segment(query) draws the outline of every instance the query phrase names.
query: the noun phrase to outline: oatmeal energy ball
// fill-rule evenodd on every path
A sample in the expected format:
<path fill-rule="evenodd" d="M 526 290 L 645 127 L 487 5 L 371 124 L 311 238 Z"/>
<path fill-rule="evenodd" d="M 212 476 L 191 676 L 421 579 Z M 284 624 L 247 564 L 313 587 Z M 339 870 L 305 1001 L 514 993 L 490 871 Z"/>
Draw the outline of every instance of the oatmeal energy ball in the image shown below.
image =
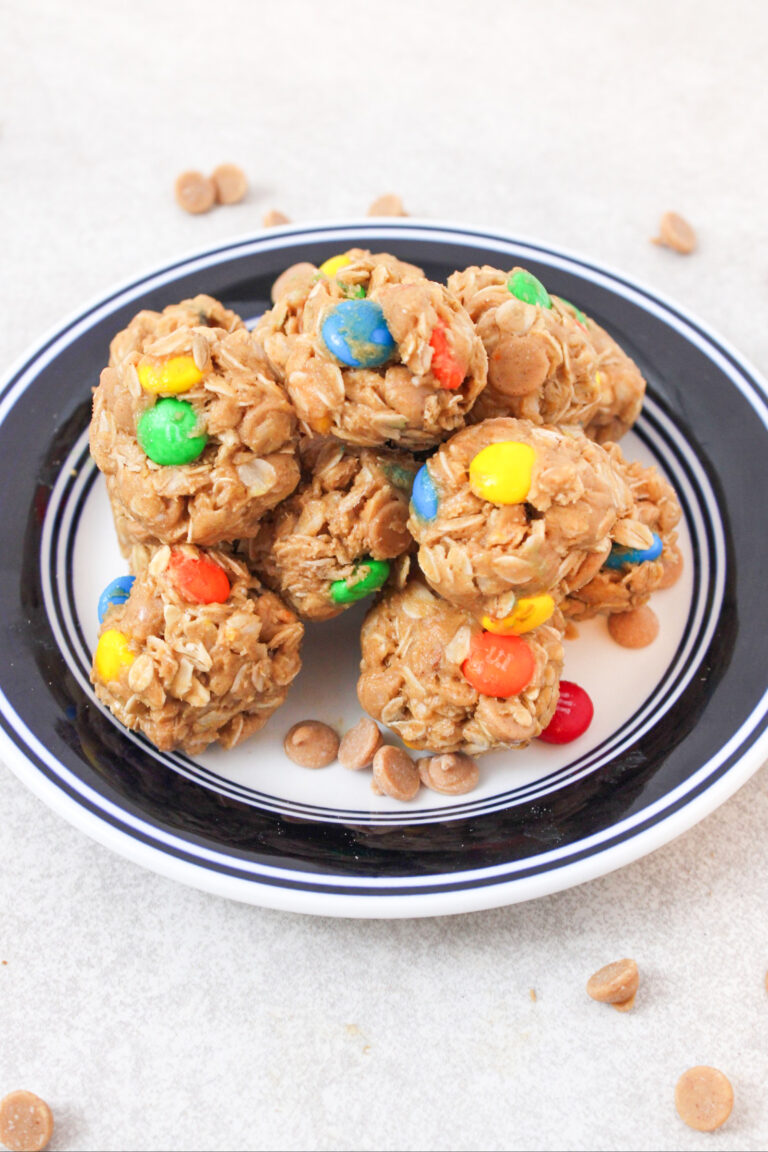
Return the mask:
<path fill-rule="evenodd" d="M 265 358 L 237 316 L 208 296 L 199 296 L 159 312 L 141 311 L 112 342 L 110 364 L 95 391 L 90 436 L 91 453 L 105 477 L 124 551 L 133 543 L 195 543 L 209 545 L 253 535 L 263 514 L 294 490 L 301 474 L 296 459 L 297 422 L 289 402 L 273 378 Z"/>
<path fill-rule="evenodd" d="M 594 439 L 618 439 L 639 416 L 646 383 L 636 366 L 601 327 L 570 302 L 550 294 L 536 277 L 520 267 L 507 272 L 487 266 L 474 267 L 452 274 L 447 284 L 465 306 L 476 325 L 488 355 L 488 384 L 471 414 L 474 421 L 500 416 L 516 416 L 540 424 L 577 424 L 587 428 Z"/>
<path fill-rule="evenodd" d="M 242 563 L 220 549 L 207 552 L 190 545 L 173 548 L 163 544 L 136 577 L 120 577 L 106 589 L 99 607 L 103 619 L 91 675 L 97 696 L 126 727 L 143 732 L 160 750 L 181 749 L 194 756 L 215 740 L 229 749 L 260 729 L 282 702 L 301 665 L 299 653 L 304 627 L 276 595 L 263 589 Z"/>
<path fill-rule="evenodd" d="M 329 619 L 384 585 L 390 573 L 390 562 L 413 547 L 407 527 L 409 496 L 418 464 L 406 453 L 367 448 L 355 449 L 329 439 L 315 452 L 303 454 L 311 469 L 296 492 L 263 520 L 257 535 L 243 546 L 250 565 L 302 618 Z"/>
<path fill-rule="evenodd" d="M 486 383 L 486 355 L 470 317 L 452 293 L 440 284 L 427 280 L 419 270 L 388 255 L 355 249 L 326 261 L 319 269 L 303 263 L 285 271 L 273 288 L 274 307 L 264 315 L 254 331 L 288 393 L 306 432 L 331 435 L 360 446 L 381 446 L 388 442 L 411 450 L 431 447 L 465 423 L 465 416 Z"/>
<path fill-rule="evenodd" d="M 444 752 L 464 751 L 475 755 L 499 747 L 520 748 L 539 735 L 554 713 L 563 658 L 561 614 L 556 610 L 548 621 L 519 635 L 498 635 L 484 630 L 470 614 L 438 597 L 418 578 L 412 578 L 401 591 L 387 591 L 367 615 L 361 634 L 362 660 L 357 694 L 365 711 L 395 731 L 412 748 Z"/>
<path fill-rule="evenodd" d="M 566 594 L 586 583 L 601 568 L 611 548 L 611 534 L 619 517 L 625 518 L 624 531 L 647 530 L 630 519 L 633 497 L 608 453 L 577 429 L 544 428 L 523 420 L 499 418 L 461 431 L 439 448 L 415 476 L 408 527 L 419 545 L 418 562 L 429 584 L 440 595 L 482 619 L 484 626 L 502 630 L 508 625 L 514 631 L 519 615 L 531 612 L 542 620 Z"/>
<path fill-rule="evenodd" d="M 626 461 L 618 445 L 608 443 L 605 448 L 619 473 L 628 485 L 633 499 L 629 520 L 619 519 L 611 532 L 612 548 L 601 568 L 588 582 L 572 592 L 561 605 L 567 619 L 584 619 L 600 613 L 612 614 L 633 611 L 646 603 L 655 590 L 672 585 L 679 576 L 682 563 L 675 530 L 681 517 L 681 509 L 673 488 L 654 467 Z"/>

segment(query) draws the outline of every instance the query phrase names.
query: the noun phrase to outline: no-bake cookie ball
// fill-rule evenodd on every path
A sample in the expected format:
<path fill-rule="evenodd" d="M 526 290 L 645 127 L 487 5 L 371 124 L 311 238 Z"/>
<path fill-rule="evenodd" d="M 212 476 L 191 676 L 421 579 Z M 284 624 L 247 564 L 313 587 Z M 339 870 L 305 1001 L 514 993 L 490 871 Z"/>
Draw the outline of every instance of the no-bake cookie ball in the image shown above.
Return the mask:
<path fill-rule="evenodd" d="M 636 364 L 609 334 L 592 319 L 580 313 L 597 355 L 595 377 L 599 387 L 599 403 L 585 430 L 587 435 L 601 443 L 619 440 L 635 423 L 641 411 L 646 389 L 646 381 Z"/>
<path fill-rule="evenodd" d="M 545 595 L 549 607 L 596 575 L 611 550 L 611 532 L 620 517 L 628 518 L 633 505 L 630 490 L 607 452 L 578 430 L 544 428 L 523 420 L 499 418 L 462 430 L 439 448 L 417 474 L 413 487 L 409 528 L 419 545 L 418 562 L 427 580 L 437 593 L 480 618 L 486 617 L 501 627 L 510 614 L 529 609 L 517 602 Z M 530 610 L 544 611 L 544 603 Z"/>
<path fill-rule="evenodd" d="M 209 297 L 200 296 L 157 312 L 143 311 L 111 343 L 110 363 L 95 391 L 90 434 L 91 453 L 106 479 L 124 550 L 129 542 L 195 543 L 209 546 L 254 534 L 261 516 L 294 490 L 301 475 L 296 457 L 297 421 L 288 399 L 272 375 L 267 360 L 237 316 Z"/>
<path fill-rule="evenodd" d="M 411 748 L 442 752 L 463 751 L 474 755 L 499 747 L 520 748 L 536 737 L 548 725 L 556 706 L 563 655 L 561 614 L 557 610 L 545 623 L 523 634 L 502 636 L 485 631 L 470 614 L 435 595 L 419 578 L 411 578 L 401 591 L 387 591 L 367 615 L 361 634 L 362 658 L 358 694 L 362 707 L 374 718 L 394 730 Z"/>
<path fill-rule="evenodd" d="M 486 383 L 485 350 L 465 309 L 443 285 L 425 279 L 420 270 L 389 255 L 354 249 L 311 271 L 312 265 L 299 265 L 287 270 L 274 287 L 275 306 L 262 317 L 254 332 L 295 407 L 306 434 L 332 435 L 349 443 L 364 446 L 392 445 L 410 449 L 426 449 L 464 425 L 467 413 Z"/>
<path fill-rule="evenodd" d="M 682 561 L 678 546 L 676 529 L 681 516 L 681 509 L 673 488 L 655 467 L 626 461 L 618 445 L 606 444 L 606 449 L 616 469 L 627 483 L 633 499 L 629 517 L 617 521 L 611 534 L 612 548 L 599 571 L 587 582 L 565 599 L 562 606 L 566 617 L 577 621 L 600 613 L 612 614 L 629 612 L 646 604 L 653 592 L 674 583 L 680 573 Z"/>
<path fill-rule="evenodd" d="M 576 424 L 589 429 L 589 434 L 598 440 L 617 439 L 630 427 L 639 413 L 646 383 L 636 366 L 604 330 L 570 302 L 553 295 L 530 272 L 518 267 L 507 272 L 487 266 L 474 267 L 452 274 L 447 284 L 469 311 L 488 354 L 488 384 L 473 409 L 472 421 L 507 415 L 528 419 L 538 424 Z"/>
<path fill-rule="evenodd" d="M 407 528 L 410 491 L 418 465 L 407 453 L 368 448 L 359 450 L 328 439 L 323 442 L 310 441 L 302 456 L 310 471 L 295 493 L 264 519 L 256 536 L 244 546 L 250 566 L 302 617 L 315 620 L 331 618 L 379 588 L 388 580 L 392 561 L 409 550 L 413 542 Z"/>
<path fill-rule="evenodd" d="M 160 750 L 181 749 L 194 756 L 215 740 L 228 749 L 259 730 L 282 702 L 301 665 L 299 651 L 305 628 L 275 593 L 265 590 L 241 562 L 222 550 L 204 551 L 188 544 L 173 548 L 163 544 L 133 580 L 127 578 L 121 594 L 108 596 L 91 674 L 97 696 L 126 727 L 143 732 Z"/>

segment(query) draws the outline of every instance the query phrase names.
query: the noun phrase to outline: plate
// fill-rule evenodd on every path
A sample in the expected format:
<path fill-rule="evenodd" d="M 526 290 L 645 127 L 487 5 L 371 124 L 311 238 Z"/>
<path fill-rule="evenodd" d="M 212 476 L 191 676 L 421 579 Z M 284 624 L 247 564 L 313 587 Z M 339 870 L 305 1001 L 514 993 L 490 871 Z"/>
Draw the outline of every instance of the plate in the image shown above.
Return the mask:
<path fill-rule="evenodd" d="M 768 547 L 753 512 L 768 484 L 767 386 L 733 350 L 697 320 L 637 284 L 573 254 L 508 236 L 413 220 L 286 227 L 240 239 L 150 273 L 116 290 L 67 322 L 21 361 L 0 386 L 0 490 L 4 494 L 0 538 L 0 754 L 24 782 L 61 815 L 114 850 L 155 871 L 212 892 L 265 906 L 324 915 L 391 917 L 454 913 L 530 899 L 588 880 L 634 860 L 689 828 L 736 790 L 768 757 L 765 639 L 767 607 L 762 590 Z M 287 264 L 306 259 L 316 264 L 353 244 L 388 251 L 422 266 L 434 280 L 468 264 L 525 265 L 553 291 L 582 307 L 617 337 L 645 373 L 650 388 L 642 419 L 622 443 L 626 456 L 656 462 L 674 483 L 683 505 L 684 578 L 653 599 L 662 629 L 657 643 L 642 651 L 621 650 L 608 639 L 603 620 L 590 621 L 566 647 L 565 675 L 589 689 L 597 714 L 591 730 L 575 744 L 495 753 L 481 759 L 481 786 L 467 797 L 443 797 L 424 789 L 410 806 L 372 794 L 369 774 L 347 772 L 337 765 L 314 773 L 287 762 L 280 743 L 287 728 L 299 718 L 322 718 L 343 730 L 361 715 L 354 692 L 363 606 L 308 630 L 303 670 L 284 705 L 262 732 L 233 752 L 212 751 L 198 758 L 159 753 L 140 736 L 125 731 L 95 700 L 88 681 L 99 591 L 125 568 L 114 538 L 103 482 L 87 456 L 90 392 L 107 358 L 109 339 L 136 313 L 206 291 L 252 322 L 268 305 L 270 285 Z"/>

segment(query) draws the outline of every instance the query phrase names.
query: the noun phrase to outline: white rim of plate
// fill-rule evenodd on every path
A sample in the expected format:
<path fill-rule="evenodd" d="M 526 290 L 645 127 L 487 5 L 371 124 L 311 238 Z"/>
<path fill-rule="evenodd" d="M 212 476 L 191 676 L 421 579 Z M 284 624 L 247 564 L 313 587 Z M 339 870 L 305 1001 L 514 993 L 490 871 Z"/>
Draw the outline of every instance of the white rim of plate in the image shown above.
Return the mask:
<path fill-rule="evenodd" d="M 752 776 L 768 756 L 768 730 L 720 777 L 705 783 L 763 720 L 768 708 L 768 691 L 753 712 L 720 750 L 685 782 L 636 815 L 569 846 L 566 854 L 592 853 L 559 865 L 557 849 L 517 863 L 442 876 L 452 884 L 471 884 L 439 891 L 419 891 L 439 883 L 441 876 L 376 879 L 339 878 L 254 864 L 194 846 L 203 864 L 169 854 L 174 850 L 189 853 L 190 843 L 136 819 L 89 788 L 46 750 L 0 695 L 0 706 L 30 750 L 83 799 L 69 795 L 37 768 L 4 733 L 0 731 L 0 751 L 13 771 L 32 792 L 76 827 L 120 855 L 161 875 L 215 894 L 270 908 L 308 914 L 364 918 L 418 917 L 475 911 L 538 898 L 588 881 L 639 859 L 687 831 L 731 796 Z M 325 223 L 317 222 L 248 234 L 213 249 L 195 251 L 175 262 L 131 279 L 77 311 L 20 358 L 0 384 L 2 389 L 27 362 L 30 366 L 0 406 L 0 422 L 45 365 L 99 319 L 156 286 L 237 256 L 307 243 L 349 240 L 350 231 L 363 240 L 413 239 L 491 248 L 521 258 L 543 259 L 622 296 L 657 317 L 706 354 L 745 397 L 768 429 L 768 381 L 708 325 L 673 301 L 619 272 L 564 248 L 553 249 L 542 241 L 438 221 L 383 222 L 367 219 Z M 105 816 L 139 828 L 164 847 L 148 844 L 105 820 Z M 649 827 L 637 828 L 705 784 L 705 788 Z M 255 877 L 236 876 L 215 870 L 217 862 L 232 864 Z M 413 885 L 407 894 L 386 892 L 403 880 Z M 591 853 L 600 841 L 624 835 L 620 842 Z M 321 889 L 335 879 L 344 893 Z M 547 870 L 530 875 L 514 875 L 547 865 Z M 744 375 L 763 393 L 759 400 Z M 303 887 L 286 887 L 300 875 Z M 85 801 L 102 810 L 103 816 L 85 806 Z"/>

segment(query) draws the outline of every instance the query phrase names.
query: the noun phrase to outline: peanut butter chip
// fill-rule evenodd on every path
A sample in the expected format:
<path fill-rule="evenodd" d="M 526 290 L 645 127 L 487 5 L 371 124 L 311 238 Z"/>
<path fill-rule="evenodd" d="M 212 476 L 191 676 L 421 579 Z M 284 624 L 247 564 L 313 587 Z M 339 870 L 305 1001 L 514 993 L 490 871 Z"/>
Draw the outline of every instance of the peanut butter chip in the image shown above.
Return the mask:
<path fill-rule="evenodd" d="M 301 766 L 314 769 L 325 767 L 336 759 L 339 748 L 339 737 L 331 727 L 319 721 L 307 720 L 294 725 L 284 738 L 284 749 L 287 756 L 295 763 Z"/>
<path fill-rule="evenodd" d="M 659 245 L 667 247 L 681 254 L 689 254 L 694 251 L 697 245 L 697 237 L 693 228 L 685 218 L 674 212 L 666 212 L 661 219 L 659 229 L 659 236 L 655 238 L 653 242 Z"/>
<path fill-rule="evenodd" d="M 373 788 L 400 801 L 408 801 L 414 799 L 420 787 L 419 773 L 412 759 L 401 749 L 388 745 L 383 745 L 376 752 L 373 758 Z"/>
<path fill-rule="evenodd" d="M 587 983 L 587 993 L 593 999 L 600 1002 L 614 1004 L 624 1004 L 635 996 L 639 983 L 639 974 L 636 962 L 631 959 L 625 958 L 608 965 L 599 970 L 590 977 Z"/>
<path fill-rule="evenodd" d="M 466 793 L 474 789 L 479 781 L 479 769 L 475 760 L 470 756 L 460 753 L 449 753 L 420 759 L 417 765 L 421 780 L 429 788 L 439 793 L 447 795 L 458 795 Z"/>
<path fill-rule="evenodd" d="M 630 1011 L 634 1006 L 636 997 L 634 994 L 624 1001 L 613 1003 L 611 1006 L 616 1010 L 623 1013 Z"/>
<path fill-rule="evenodd" d="M 638 649 L 648 646 L 656 639 L 659 631 L 659 621 L 653 610 L 647 604 L 627 612 L 614 614 L 608 617 L 608 629 L 612 638 L 620 645 L 627 648 Z"/>
<path fill-rule="evenodd" d="M 229 205 L 240 202 L 245 196 L 247 189 L 247 180 L 243 170 L 233 164 L 221 164 L 213 172 L 211 178 L 215 188 L 216 199 L 220 204 Z"/>
<path fill-rule="evenodd" d="M 175 198 L 180 207 L 191 214 L 200 214 L 209 211 L 215 202 L 216 190 L 213 181 L 196 171 L 188 171 L 181 174 L 177 179 L 175 185 Z"/>
<path fill-rule="evenodd" d="M 714 1131 L 726 1122 L 731 1112 L 734 1099 L 733 1088 L 727 1077 L 717 1069 L 707 1066 L 697 1066 L 686 1070 L 678 1081 L 675 1090 L 675 1106 L 680 1117 L 689 1127 L 702 1132 Z"/>
<path fill-rule="evenodd" d="M 394 194 L 386 194 L 373 201 L 368 210 L 368 216 L 377 216 L 404 217 L 408 215 L 404 208 L 401 198 Z"/>
<path fill-rule="evenodd" d="M 272 209 L 266 212 L 262 217 L 262 226 L 265 228 L 276 227 L 290 223 L 290 218 L 279 210 Z"/>
<path fill-rule="evenodd" d="M 21 1089 L 7 1094 L 0 1103 L 0 1141 L 12 1152 L 39 1152 L 47 1146 L 53 1133 L 53 1116 L 47 1103 L 33 1093 Z"/>
<path fill-rule="evenodd" d="M 491 384 L 500 392 L 507 396 L 524 396 L 540 388 L 550 371 L 550 365 L 544 342 L 534 334 L 530 336 L 509 336 L 501 339 L 489 358 L 488 378 Z"/>
<path fill-rule="evenodd" d="M 342 766 L 351 770 L 359 770 L 370 766 L 375 754 L 384 741 L 379 729 L 375 722 L 367 717 L 363 717 L 358 723 L 345 734 L 341 741 L 338 752 L 338 759 Z"/>

